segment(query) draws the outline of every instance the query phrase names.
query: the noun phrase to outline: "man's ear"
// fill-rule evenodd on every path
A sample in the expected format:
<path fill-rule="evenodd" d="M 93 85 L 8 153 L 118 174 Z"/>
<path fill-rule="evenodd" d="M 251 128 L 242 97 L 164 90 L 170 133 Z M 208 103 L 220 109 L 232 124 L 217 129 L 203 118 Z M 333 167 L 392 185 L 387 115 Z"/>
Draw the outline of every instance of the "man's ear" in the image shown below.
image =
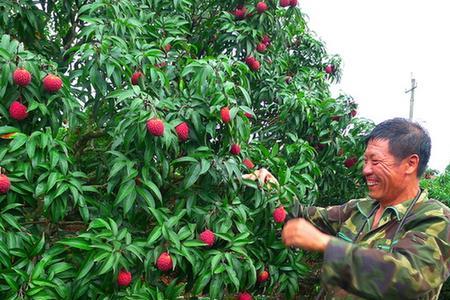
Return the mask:
<path fill-rule="evenodd" d="M 408 175 L 416 173 L 417 175 L 420 159 L 420 158 L 417 154 L 413 154 L 406 158 L 407 167 L 406 172 Z"/>

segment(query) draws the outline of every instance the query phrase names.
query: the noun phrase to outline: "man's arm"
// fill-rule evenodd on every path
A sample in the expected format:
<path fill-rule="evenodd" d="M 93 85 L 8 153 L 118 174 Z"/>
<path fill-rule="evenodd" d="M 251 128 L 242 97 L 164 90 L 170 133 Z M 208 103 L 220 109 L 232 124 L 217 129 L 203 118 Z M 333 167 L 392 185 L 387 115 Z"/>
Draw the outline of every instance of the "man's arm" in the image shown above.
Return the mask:
<path fill-rule="evenodd" d="M 338 233 L 343 222 L 349 218 L 356 203 L 356 200 L 352 200 L 342 205 L 330 206 L 325 208 L 319 207 L 306 207 L 302 205 L 300 207 L 300 212 L 299 216 L 305 219 L 311 223 L 317 228 L 323 232 L 334 236 Z"/>
<path fill-rule="evenodd" d="M 326 284 L 336 285 L 353 294 L 367 298 L 377 298 L 386 297 L 390 299 L 407 299 L 416 298 L 427 293 L 441 285 L 447 278 L 449 270 L 450 245 L 448 241 L 450 232 L 449 220 L 445 217 L 432 217 L 419 223 L 420 225 L 405 233 L 393 248 L 393 254 L 383 250 L 365 248 L 332 237 L 325 248 L 322 272 L 322 281 Z"/>
<path fill-rule="evenodd" d="M 300 209 L 298 217 L 304 218 L 310 222 L 321 231 L 331 235 L 336 235 L 339 230 L 341 225 L 350 215 L 356 201 L 350 201 L 342 205 L 332 206 L 326 208 L 316 207 L 306 207 L 300 204 Z M 279 184 L 276 178 L 265 168 L 257 170 L 250 174 L 243 175 L 243 179 L 258 180 L 262 184 L 268 184 L 269 188 L 272 185 L 277 186 Z"/>

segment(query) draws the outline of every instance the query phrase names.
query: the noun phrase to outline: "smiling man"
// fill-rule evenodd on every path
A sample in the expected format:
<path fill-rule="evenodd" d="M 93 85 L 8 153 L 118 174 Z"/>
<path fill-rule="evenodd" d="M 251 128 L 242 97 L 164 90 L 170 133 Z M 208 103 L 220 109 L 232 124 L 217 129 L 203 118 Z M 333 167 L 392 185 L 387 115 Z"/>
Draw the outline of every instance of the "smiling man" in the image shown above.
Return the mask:
<path fill-rule="evenodd" d="M 440 202 L 428 198 L 426 191 L 419 188 L 420 177 L 424 172 L 430 156 L 431 144 L 430 138 L 426 131 L 419 125 L 404 119 L 396 118 L 381 123 L 367 136 L 364 160 L 363 174 L 367 182 L 368 198 L 350 200 L 342 205 L 325 208 L 313 207 L 301 207 L 300 218 L 288 220 L 283 229 L 282 238 L 285 245 L 307 250 L 325 252 L 321 278 L 323 289 L 318 298 L 327 299 L 437 299 L 443 284 L 449 275 L 450 240 L 450 210 Z M 256 171 L 253 178 L 258 178 L 263 182 L 277 180 L 266 169 Z"/>

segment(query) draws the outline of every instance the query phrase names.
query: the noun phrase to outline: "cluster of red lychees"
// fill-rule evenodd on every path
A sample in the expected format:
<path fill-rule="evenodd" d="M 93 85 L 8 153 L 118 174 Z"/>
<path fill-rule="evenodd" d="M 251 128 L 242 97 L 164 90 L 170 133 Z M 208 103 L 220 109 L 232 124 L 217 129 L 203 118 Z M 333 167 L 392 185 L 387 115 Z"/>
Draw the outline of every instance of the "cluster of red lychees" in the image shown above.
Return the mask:
<path fill-rule="evenodd" d="M 13 101 L 9 108 L 9 113 L 11 118 L 20 121 L 28 117 L 27 106 L 20 102 L 21 98 L 20 96 L 18 100 Z M 62 86 L 62 81 L 59 77 L 52 74 L 48 74 L 47 76 L 43 78 L 42 82 L 44 90 L 51 93 L 57 92 Z M 17 68 L 13 73 L 13 80 L 15 84 L 21 87 L 25 87 L 31 83 L 32 79 L 30 72 L 23 68 Z"/>
<path fill-rule="evenodd" d="M 236 7 L 235 11 L 230 12 L 235 16 L 236 20 L 243 20 L 248 17 L 252 17 L 254 13 L 247 14 L 248 9 L 242 4 L 241 4 Z M 255 57 L 250 55 L 244 59 L 246 63 L 250 69 L 255 72 L 259 70 L 261 66 L 261 64 Z M 256 51 L 260 53 L 265 53 L 270 43 L 270 39 L 269 36 L 265 35 L 260 43 L 256 47 Z M 268 10 L 268 5 L 263 1 L 261 1 L 256 4 L 255 9 L 258 14 L 262 14 Z M 296 7 L 298 3 L 298 0 L 280 0 L 278 4 L 282 7 L 286 7 L 288 6 L 292 7 Z"/>
<path fill-rule="evenodd" d="M 22 103 L 22 98 L 20 95 L 18 99 L 12 102 L 9 108 L 9 114 L 11 118 L 18 121 L 22 121 L 28 117 L 28 107 Z M 29 85 L 32 81 L 32 77 L 30 72 L 23 68 L 17 68 L 13 73 L 13 83 L 20 87 L 25 87 Z M 62 86 L 62 81 L 59 77 L 52 74 L 49 74 L 43 78 L 42 82 L 44 90 L 48 92 L 52 93 L 56 92 L 60 90 Z M 11 183 L 8 177 L 4 174 L 0 174 L 0 194 L 6 194 L 10 189 Z"/>

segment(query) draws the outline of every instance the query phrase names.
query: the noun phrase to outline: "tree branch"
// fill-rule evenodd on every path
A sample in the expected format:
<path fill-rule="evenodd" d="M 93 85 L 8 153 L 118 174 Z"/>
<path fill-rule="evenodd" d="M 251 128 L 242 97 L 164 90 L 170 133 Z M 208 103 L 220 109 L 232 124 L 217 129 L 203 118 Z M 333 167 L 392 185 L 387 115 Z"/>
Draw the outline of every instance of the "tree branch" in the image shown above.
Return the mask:
<path fill-rule="evenodd" d="M 93 139 L 105 136 L 106 134 L 107 133 L 103 130 L 99 130 L 97 131 L 89 132 L 84 135 L 75 143 L 74 148 L 76 152 L 75 151 L 75 156 L 78 157 L 82 154 L 88 142 Z"/>

